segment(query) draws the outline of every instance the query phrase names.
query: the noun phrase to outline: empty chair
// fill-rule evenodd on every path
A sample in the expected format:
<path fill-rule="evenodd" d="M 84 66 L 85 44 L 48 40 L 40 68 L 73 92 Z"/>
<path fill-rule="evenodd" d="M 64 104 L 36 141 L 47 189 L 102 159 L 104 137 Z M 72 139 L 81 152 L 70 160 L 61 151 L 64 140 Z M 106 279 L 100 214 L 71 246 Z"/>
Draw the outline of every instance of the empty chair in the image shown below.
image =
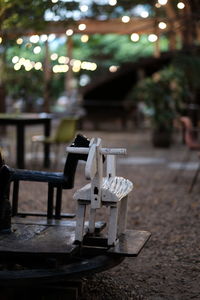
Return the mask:
<path fill-rule="evenodd" d="M 38 146 L 41 144 L 48 144 L 53 145 L 56 147 L 55 152 L 56 152 L 55 157 L 59 157 L 58 153 L 60 144 L 66 144 L 72 141 L 75 136 L 76 130 L 77 118 L 71 117 L 67 117 L 61 119 L 59 124 L 56 130 L 54 135 L 49 137 L 46 137 L 42 135 L 36 135 L 32 137 L 32 153 L 36 155 L 33 156 L 36 158 L 38 150 Z"/>
<path fill-rule="evenodd" d="M 184 142 L 188 149 L 186 156 L 183 161 L 182 163 L 181 170 L 183 170 L 186 163 L 189 159 L 190 153 L 191 150 L 196 151 L 198 151 L 198 156 L 200 159 L 200 142 L 198 142 L 197 137 L 197 133 L 199 130 L 198 128 L 194 128 L 192 124 L 191 119 L 188 117 L 184 116 L 180 118 L 180 120 L 183 126 L 184 134 Z M 200 161 L 199 164 L 194 176 L 191 184 L 189 188 L 189 192 L 191 192 L 197 180 L 200 169 Z"/>

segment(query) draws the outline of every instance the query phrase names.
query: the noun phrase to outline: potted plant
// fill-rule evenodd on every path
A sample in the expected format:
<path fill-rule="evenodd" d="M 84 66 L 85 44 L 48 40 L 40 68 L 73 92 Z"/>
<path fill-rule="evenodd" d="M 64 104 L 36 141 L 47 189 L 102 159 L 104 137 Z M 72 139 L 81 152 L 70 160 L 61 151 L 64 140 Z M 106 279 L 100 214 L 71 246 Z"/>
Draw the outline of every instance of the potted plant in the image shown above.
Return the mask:
<path fill-rule="evenodd" d="M 139 102 L 140 100 L 147 105 L 151 112 L 151 119 L 153 132 L 152 135 L 152 142 L 155 147 L 169 147 L 171 143 L 172 139 L 173 127 L 173 121 L 177 113 L 180 109 L 181 105 L 182 85 L 181 86 L 182 78 L 182 73 L 178 70 L 172 66 L 171 66 L 159 72 L 154 73 L 152 77 L 146 78 L 139 82 L 136 88 L 135 92 L 135 96 Z"/>

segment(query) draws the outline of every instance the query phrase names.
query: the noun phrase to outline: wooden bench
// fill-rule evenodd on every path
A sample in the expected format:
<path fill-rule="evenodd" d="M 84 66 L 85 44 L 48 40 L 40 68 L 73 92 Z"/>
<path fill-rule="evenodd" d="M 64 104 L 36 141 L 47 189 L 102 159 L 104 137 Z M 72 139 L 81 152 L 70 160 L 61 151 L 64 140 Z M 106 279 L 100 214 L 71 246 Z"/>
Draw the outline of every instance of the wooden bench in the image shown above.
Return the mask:
<path fill-rule="evenodd" d="M 116 176 L 116 168 L 115 155 L 123 155 L 126 153 L 126 149 L 111 149 L 102 147 L 101 139 L 97 138 L 91 140 L 89 148 L 77 148 L 67 147 L 67 151 L 71 153 L 88 154 L 88 157 L 85 168 L 85 175 L 91 182 L 74 193 L 74 198 L 77 202 L 77 209 L 75 238 L 75 242 L 83 245 L 81 247 L 88 246 L 88 243 L 98 247 L 102 245 L 113 253 L 117 253 L 123 255 L 130 255 L 134 256 L 138 254 L 150 236 L 150 233 L 145 231 L 126 231 L 126 221 L 127 209 L 128 195 L 131 191 L 133 187 L 132 182 L 125 178 Z M 106 237 L 100 238 L 96 235 L 95 230 L 96 213 L 103 205 L 110 209 L 109 215 L 107 235 Z M 89 225 L 87 234 L 85 237 L 84 225 L 87 205 L 90 207 L 89 214 Z M 103 161 L 107 159 L 106 174 L 105 178 L 103 175 Z M 121 245 L 119 249 L 120 239 L 121 241 Z M 127 241 L 126 234 L 129 236 Z M 114 247 L 112 251 L 110 247 Z"/>

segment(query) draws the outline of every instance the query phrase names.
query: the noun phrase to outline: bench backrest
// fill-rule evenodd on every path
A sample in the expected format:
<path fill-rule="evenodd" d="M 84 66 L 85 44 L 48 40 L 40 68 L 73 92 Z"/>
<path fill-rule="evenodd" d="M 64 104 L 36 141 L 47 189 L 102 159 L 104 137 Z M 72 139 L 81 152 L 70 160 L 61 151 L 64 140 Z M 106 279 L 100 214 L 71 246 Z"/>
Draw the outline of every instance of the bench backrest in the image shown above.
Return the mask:
<path fill-rule="evenodd" d="M 87 179 L 91 181 L 91 207 L 95 209 L 101 207 L 101 196 L 103 176 L 103 161 L 107 158 L 106 175 L 108 177 L 115 177 L 115 155 L 119 155 L 126 154 L 126 149 L 116 148 L 115 149 L 109 148 L 102 148 L 101 138 L 93 138 L 90 142 L 89 148 L 82 148 L 78 149 L 78 148 L 67 147 L 67 151 L 70 153 L 81 153 L 88 154 L 88 156 L 85 168 L 85 175 Z"/>

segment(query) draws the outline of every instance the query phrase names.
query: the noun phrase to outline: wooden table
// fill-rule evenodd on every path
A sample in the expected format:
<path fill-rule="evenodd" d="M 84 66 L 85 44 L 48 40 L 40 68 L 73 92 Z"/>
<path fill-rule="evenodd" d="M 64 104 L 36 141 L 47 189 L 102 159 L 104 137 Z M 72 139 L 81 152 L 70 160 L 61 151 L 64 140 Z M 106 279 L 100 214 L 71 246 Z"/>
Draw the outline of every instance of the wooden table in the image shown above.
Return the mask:
<path fill-rule="evenodd" d="M 25 127 L 29 125 L 36 125 L 40 124 L 44 126 L 44 134 L 47 138 L 50 134 L 51 126 L 51 118 L 52 118 L 50 114 L 43 113 L 37 114 L 27 113 L 24 113 L 20 114 L 0 114 L 0 125 L 14 125 L 16 128 L 16 164 L 17 168 L 24 169 L 25 167 Z M 44 146 L 44 163 L 43 163 L 45 168 L 48 168 L 50 164 L 49 154 L 50 152 L 50 146 L 46 143 Z"/>

